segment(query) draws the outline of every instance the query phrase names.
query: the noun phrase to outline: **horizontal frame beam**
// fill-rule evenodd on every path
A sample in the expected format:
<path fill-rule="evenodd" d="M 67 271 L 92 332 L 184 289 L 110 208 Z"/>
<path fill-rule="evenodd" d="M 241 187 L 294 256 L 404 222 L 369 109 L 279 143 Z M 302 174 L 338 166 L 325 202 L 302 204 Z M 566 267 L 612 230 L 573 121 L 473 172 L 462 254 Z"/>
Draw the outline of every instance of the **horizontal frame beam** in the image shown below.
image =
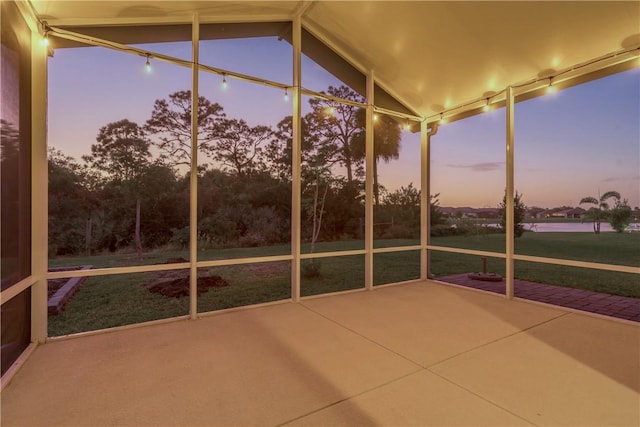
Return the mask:
<path fill-rule="evenodd" d="M 57 26 L 139 26 L 165 24 L 168 25 L 179 25 L 190 24 L 192 21 L 193 11 L 186 11 L 171 16 L 149 17 L 140 18 L 130 17 L 96 18 L 47 18 L 47 23 Z M 222 17 L 216 16 L 201 15 L 199 19 L 201 24 L 234 23 L 249 23 L 290 21 L 294 18 L 289 14 L 273 14 L 265 15 L 251 14 L 247 15 L 243 14 Z"/>
<path fill-rule="evenodd" d="M 600 263 L 594 262 L 552 258 L 514 254 L 513 259 L 517 261 L 524 261 L 549 264 L 572 267 L 577 267 L 602 270 L 607 271 L 640 274 L 640 267 Z M 437 246 L 427 245 L 425 249 L 443 252 L 455 253 L 482 256 L 505 259 L 507 258 L 506 254 L 494 252 Z"/>
<path fill-rule="evenodd" d="M 422 250 L 422 246 L 420 245 L 413 245 L 411 246 L 396 247 L 380 248 L 374 248 L 372 251 L 374 254 L 383 253 L 404 252 L 405 251 L 417 251 Z"/>
<path fill-rule="evenodd" d="M 26 278 L 21 280 L 15 284 L 0 292 L 0 304 L 4 304 L 25 290 L 29 288 L 35 284 L 39 280 L 38 277 L 31 275 Z"/>

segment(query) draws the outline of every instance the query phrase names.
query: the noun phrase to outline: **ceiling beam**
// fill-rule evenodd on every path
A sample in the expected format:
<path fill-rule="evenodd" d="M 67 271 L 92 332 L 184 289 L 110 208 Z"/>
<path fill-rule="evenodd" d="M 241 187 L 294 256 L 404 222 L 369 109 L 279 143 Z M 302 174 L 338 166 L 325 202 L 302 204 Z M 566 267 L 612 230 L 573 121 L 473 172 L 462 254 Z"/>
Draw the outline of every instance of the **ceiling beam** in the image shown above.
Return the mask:
<path fill-rule="evenodd" d="M 294 17 L 297 17 L 302 18 L 314 3 L 314 0 L 301 0 L 293 14 Z"/>

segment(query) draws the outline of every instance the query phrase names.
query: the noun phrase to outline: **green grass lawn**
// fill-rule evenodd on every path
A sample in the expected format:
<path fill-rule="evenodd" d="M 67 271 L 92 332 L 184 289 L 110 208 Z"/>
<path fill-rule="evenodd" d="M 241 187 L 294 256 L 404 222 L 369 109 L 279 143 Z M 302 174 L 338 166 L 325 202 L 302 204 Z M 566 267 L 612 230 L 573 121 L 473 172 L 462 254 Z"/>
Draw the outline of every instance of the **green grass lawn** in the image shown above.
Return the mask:
<path fill-rule="evenodd" d="M 144 286 L 155 279 L 155 273 L 139 273 L 94 277 L 90 277 L 68 304 L 63 312 L 58 315 L 49 315 L 48 320 L 49 336 L 56 336 L 148 321 L 188 314 L 189 298 L 169 298 L 147 291 Z"/>
<path fill-rule="evenodd" d="M 374 254 L 373 278 L 374 282 L 374 286 L 378 285 L 405 281 L 418 279 L 420 276 L 420 250 L 385 253 Z"/>
<path fill-rule="evenodd" d="M 300 291 L 302 296 L 307 296 L 340 291 L 356 289 L 364 287 L 365 268 L 364 263 L 365 259 L 364 255 L 352 255 L 352 256 L 320 258 L 313 261 L 319 268 L 320 275 L 316 277 L 309 277 L 304 274 L 306 266 L 310 264 L 312 260 L 302 260 L 301 265 L 301 287 Z"/>
<path fill-rule="evenodd" d="M 149 292 L 144 286 L 158 279 L 158 272 L 90 277 L 61 315 L 49 316 L 49 336 L 56 336 L 184 315 L 188 314 L 189 297 L 171 298 Z M 516 253 L 530 255 L 636 266 L 640 265 L 640 235 L 608 233 L 597 235 L 589 233 L 527 233 L 516 241 Z M 198 297 L 198 311 L 203 312 L 290 298 L 290 261 L 271 262 L 209 268 L 209 273 L 221 276 L 231 285 L 226 287 L 212 288 Z M 518 261 L 515 265 L 516 278 L 640 298 L 639 275 Z M 364 287 L 364 254 L 351 256 L 320 258 L 313 261 L 319 265 L 319 277 L 301 277 L 301 295 L 306 296 Z M 419 277 L 420 265 L 420 251 L 414 250 L 374 255 L 374 285 L 415 279 Z M 482 259 L 478 256 L 431 251 L 431 271 L 437 276 L 480 271 Z M 485 250 L 499 252 L 504 249 L 504 234 L 488 234 L 481 236 L 461 236 L 432 238 L 432 245 Z M 221 259 L 289 254 L 289 244 L 269 247 L 210 250 L 198 252 L 202 259 Z M 136 265 L 135 254 L 114 254 L 112 255 L 53 259 L 50 264 L 54 266 L 91 264 L 97 267 Z M 363 249 L 363 241 L 342 241 L 316 244 L 316 252 Z M 167 258 L 186 257 L 186 251 L 155 251 L 144 255 L 146 264 L 164 262 Z M 418 244 L 416 240 L 378 240 L 375 247 L 408 246 Z M 504 275 L 505 260 L 496 258 L 488 258 L 488 271 Z M 303 245 L 302 252 L 309 253 L 309 245 Z M 312 261 L 303 259 L 303 267 Z"/>
<path fill-rule="evenodd" d="M 592 233 L 532 233 L 526 233 L 520 238 L 515 240 L 515 254 L 529 255 L 603 263 L 632 266 L 640 266 L 640 233 L 615 233 L 611 232 L 598 234 Z"/>
<path fill-rule="evenodd" d="M 545 233 L 525 232 L 522 237 L 515 239 L 515 254 L 526 255 L 622 265 L 640 266 L 640 234 L 634 233 L 602 233 L 598 235 L 591 233 Z M 459 248 L 480 250 L 503 253 L 505 249 L 505 234 L 485 234 L 478 236 L 466 236 L 432 237 L 431 245 Z"/>
<path fill-rule="evenodd" d="M 538 233 L 528 232 L 515 241 L 515 254 L 632 266 L 640 266 L 640 235 L 632 233 L 602 233 L 598 235 L 591 233 Z M 614 272 L 520 261 L 515 261 L 515 277 L 520 279 L 625 296 L 640 297 L 640 281 L 637 274 Z M 437 276 L 443 276 L 481 270 L 482 265 L 481 257 L 477 256 L 431 251 L 431 271 Z M 504 234 L 487 234 L 480 240 L 461 236 L 432 238 L 433 245 L 501 252 L 504 247 Z M 487 271 L 505 275 L 505 260 L 496 258 L 487 258 Z"/>
<path fill-rule="evenodd" d="M 291 284 L 290 261 L 276 262 L 249 264 L 233 266 L 216 267 L 208 269 L 210 274 L 220 276 L 228 282 L 230 286 L 218 288 L 212 288 L 198 297 L 198 312 L 206 312 L 235 307 L 275 301 L 290 298 Z"/>

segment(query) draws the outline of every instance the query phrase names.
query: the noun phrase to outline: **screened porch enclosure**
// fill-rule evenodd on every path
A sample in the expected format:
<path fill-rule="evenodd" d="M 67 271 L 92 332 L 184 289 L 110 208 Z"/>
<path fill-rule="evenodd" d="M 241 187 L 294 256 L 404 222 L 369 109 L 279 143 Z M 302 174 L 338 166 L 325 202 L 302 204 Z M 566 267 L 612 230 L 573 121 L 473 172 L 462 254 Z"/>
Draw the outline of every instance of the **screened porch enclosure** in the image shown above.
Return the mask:
<path fill-rule="evenodd" d="M 38 424 L 49 417 L 53 424 L 259 424 L 408 424 L 441 425 L 638 424 L 640 295 L 640 178 L 640 62 L 639 4 L 627 2 L 523 3 L 429 2 L 83 2 L 11 1 L 2 3 L 2 421 L 8 425 Z M 72 378 L 62 400 L 81 388 L 71 353 L 93 354 L 104 349 L 105 369 L 96 369 L 86 396 L 66 409 L 60 400 L 29 414 L 29 401 L 47 399 L 53 384 Z M 146 410 L 137 414 L 120 398 L 136 399 L 161 386 L 154 378 L 166 358 L 154 352 L 165 345 L 169 355 L 188 349 L 184 361 L 177 355 L 160 376 L 179 390 L 191 415 L 144 396 Z M 84 411 L 108 375 L 127 377 L 138 369 L 135 387 L 115 381 L 105 390 L 105 412 Z M 49 379 L 43 359 L 60 360 L 60 377 Z M 140 345 L 131 361 L 117 362 L 136 342 Z M 238 358 L 228 373 L 208 368 Z M 536 400 L 535 394 L 546 388 L 564 391 Z M 453 404 L 441 406 L 426 397 L 440 394 Z M 517 383 L 535 384 L 537 374 L 543 379 L 530 390 L 515 390 Z M 456 401 L 469 405 L 469 413 L 455 413 Z M 246 384 L 255 384 L 255 393 L 239 397 Z M 263 353 L 268 373 L 252 358 Z M 208 384 L 220 380 L 218 391 Z"/>

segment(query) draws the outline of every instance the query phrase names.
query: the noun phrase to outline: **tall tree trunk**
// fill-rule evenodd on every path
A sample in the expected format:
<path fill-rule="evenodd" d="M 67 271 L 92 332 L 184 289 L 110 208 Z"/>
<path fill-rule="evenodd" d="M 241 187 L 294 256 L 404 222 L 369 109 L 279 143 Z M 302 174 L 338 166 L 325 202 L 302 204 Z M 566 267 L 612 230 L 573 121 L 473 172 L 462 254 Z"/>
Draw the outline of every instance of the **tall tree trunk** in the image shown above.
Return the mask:
<path fill-rule="evenodd" d="M 378 184 L 377 163 L 377 159 L 378 158 L 374 157 L 373 168 L 374 189 L 374 200 L 375 206 L 379 206 L 379 188 Z"/>
<path fill-rule="evenodd" d="M 85 233 L 85 254 L 87 255 L 91 255 L 92 233 L 92 219 L 91 215 L 89 215 L 86 220 Z"/>
<path fill-rule="evenodd" d="M 352 166 L 351 158 L 349 153 L 345 152 L 345 166 L 347 170 L 347 179 L 349 184 L 351 184 L 353 179 Z"/>
<path fill-rule="evenodd" d="M 142 248 L 141 243 L 140 226 L 141 206 L 141 202 L 139 196 L 136 201 L 136 213 L 135 236 L 135 244 L 138 258 L 139 262 L 142 258 Z"/>
<path fill-rule="evenodd" d="M 314 192 L 313 213 L 312 236 L 311 242 L 310 253 L 314 253 L 315 247 L 317 223 L 317 206 L 318 202 L 319 184 L 317 178 Z M 313 259 L 312 262 L 313 264 Z"/>
<path fill-rule="evenodd" d="M 313 216 L 313 221 L 312 236 L 310 253 L 314 253 L 315 249 L 315 244 L 319 235 L 322 223 L 322 219 L 324 210 L 325 202 L 329 186 L 327 183 L 320 204 L 320 209 L 318 214 L 318 204 L 319 188 L 320 182 L 316 179 L 316 183 L 314 195 Z"/>

